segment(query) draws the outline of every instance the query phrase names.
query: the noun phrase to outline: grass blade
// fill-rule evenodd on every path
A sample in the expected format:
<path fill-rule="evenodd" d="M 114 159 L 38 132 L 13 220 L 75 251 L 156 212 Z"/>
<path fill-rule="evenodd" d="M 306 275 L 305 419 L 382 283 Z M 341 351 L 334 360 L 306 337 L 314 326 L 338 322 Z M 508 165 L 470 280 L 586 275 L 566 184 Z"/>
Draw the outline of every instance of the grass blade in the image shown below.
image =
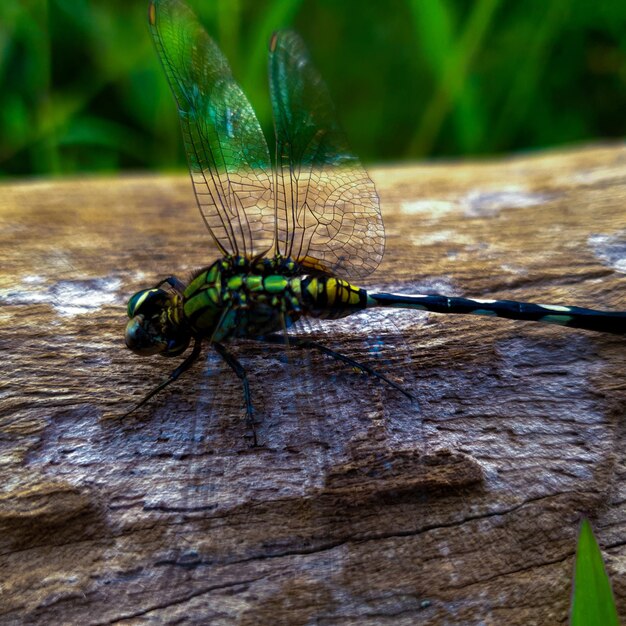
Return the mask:
<path fill-rule="evenodd" d="M 605 570 L 601 553 L 588 520 L 584 519 L 580 528 L 577 551 L 570 621 L 571 626 L 619 626 L 619 621 L 616 610 L 610 582 Z"/>

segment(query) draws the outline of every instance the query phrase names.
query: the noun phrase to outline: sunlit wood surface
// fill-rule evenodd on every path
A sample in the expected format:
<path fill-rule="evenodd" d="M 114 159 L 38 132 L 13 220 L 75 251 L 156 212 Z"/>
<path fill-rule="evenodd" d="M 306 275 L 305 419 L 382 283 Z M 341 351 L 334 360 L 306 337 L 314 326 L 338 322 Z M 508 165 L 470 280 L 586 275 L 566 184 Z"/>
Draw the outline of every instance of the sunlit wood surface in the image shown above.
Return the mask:
<path fill-rule="evenodd" d="M 361 315 L 328 325 L 303 328 L 331 347 L 376 367 L 420 398 L 418 403 L 325 357 L 246 343 L 232 347 L 250 374 L 261 447 L 248 448 L 239 380 L 211 351 L 182 379 L 131 418 L 118 418 L 175 367 L 177 360 L 136 357 L 124 348 L 125 302 L 132 293 L 171 273 L 183 278 L 215 257 L 196 208 L 188 176 L 146 176 L 4 183 L 0 191 L 0 334 L 3 368 L 0 392 L 0 623 L 405 624 L 553 624 L 567 621 L 577 528 L 582 514 L 589 515 L 604 552 L 622 617 L 626 614 L 626 428 L 626 338 L 522 322 L 399 311 Z M 388 241 L 385 260 L 364 286 L 407 293 L 430 292 L 626 310 L 626 147 L 579 149 L 489 161 L 372 169 L 382 201 Z"/>

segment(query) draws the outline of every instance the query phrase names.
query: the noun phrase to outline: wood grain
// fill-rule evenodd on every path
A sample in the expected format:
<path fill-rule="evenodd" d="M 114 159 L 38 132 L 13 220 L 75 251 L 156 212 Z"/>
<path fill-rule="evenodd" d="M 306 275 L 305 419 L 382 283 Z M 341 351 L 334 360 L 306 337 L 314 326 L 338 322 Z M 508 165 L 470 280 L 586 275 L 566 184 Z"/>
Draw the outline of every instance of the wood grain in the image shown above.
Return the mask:
<path fill-rule="evenodd" d="M 0 623 L 405 624 L 550 624 L 567 622 L 576 535 L 581 514 L 590 516 L 604 553 L 621 615 L 626 615 L 626 447 L 624 423 L 626 400 L 626 341 L 621 338 L 530 323 L 396 311 L 358 316 L 306 329 L 330 347 L 373 365 L 418 396 L 418 403 L 323 356 L 243 342 L 233 348 L 249 372 L 262 446 L 252 450 L 246 444 L 240 383 L 213 353 L 135 416 L 118 418 L 151 387 L 161 381 L 177 363 L 158 357 L 140 359 L 124 349 L 125 302 L 132 293 L 171 273 L 184 277 L 215 257 L 194 204 L 188 177 L 180 175 L 4 183 L 0 196 L 0 336 L 4 374 L 0 394 Z M 365 286 L 409 293 L 428 292 L 617 309 L 626 309 L 626 147 L 593 147 L 492 161 L 373 169 L 372 175 L 381 196 L 388 241 L 384 262 Z"/>

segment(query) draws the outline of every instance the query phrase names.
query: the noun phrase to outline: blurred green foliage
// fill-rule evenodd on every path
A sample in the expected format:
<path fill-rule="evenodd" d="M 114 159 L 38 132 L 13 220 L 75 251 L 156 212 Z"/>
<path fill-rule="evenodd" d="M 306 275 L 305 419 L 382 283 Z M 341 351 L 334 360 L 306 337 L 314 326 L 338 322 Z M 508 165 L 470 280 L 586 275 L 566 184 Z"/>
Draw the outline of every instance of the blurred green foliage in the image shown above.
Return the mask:
<path fill-rule="evenodd" d="M 626 3 L 609 0 L 524 0 L 390 0 L 383 2 L 316 0 L 188 0 L 226 55 L 269 136 L 272 128 L 266 82 L 267 42 L 272 30 L 292 26 L 302 34 L 333 95 L 353 148 L 366 162 L 508 152 L 626 135 Z M 147 0 L 4 0 L 0 5 L 0 176 L 60 174 L 84 171 L 175 167 L 185 162 L 174 104 L 150 40 L 146 22 Z"/>

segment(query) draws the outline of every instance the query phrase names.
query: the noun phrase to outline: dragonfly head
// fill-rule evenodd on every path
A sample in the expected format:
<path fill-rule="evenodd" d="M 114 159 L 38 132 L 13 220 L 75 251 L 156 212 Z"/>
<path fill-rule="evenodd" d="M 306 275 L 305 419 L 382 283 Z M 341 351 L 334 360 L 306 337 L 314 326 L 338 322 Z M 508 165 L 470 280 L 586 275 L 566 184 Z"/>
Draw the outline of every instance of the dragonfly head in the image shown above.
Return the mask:
<path fill-rule="evenodd" d="M 126 327 L 125 340 L 127 347 L 137 354 L 145 356 L 157 354 L 164 356 L 177 356 L 183 353 L 188 347 L 191 337 L 190 333 L 180 324 L 182 306 L 180 296 L 173 294 L 161 289 L 155 288 L 137 292 L 130 299 L 128 303 L 127 312 L 130 319 Z"/>

